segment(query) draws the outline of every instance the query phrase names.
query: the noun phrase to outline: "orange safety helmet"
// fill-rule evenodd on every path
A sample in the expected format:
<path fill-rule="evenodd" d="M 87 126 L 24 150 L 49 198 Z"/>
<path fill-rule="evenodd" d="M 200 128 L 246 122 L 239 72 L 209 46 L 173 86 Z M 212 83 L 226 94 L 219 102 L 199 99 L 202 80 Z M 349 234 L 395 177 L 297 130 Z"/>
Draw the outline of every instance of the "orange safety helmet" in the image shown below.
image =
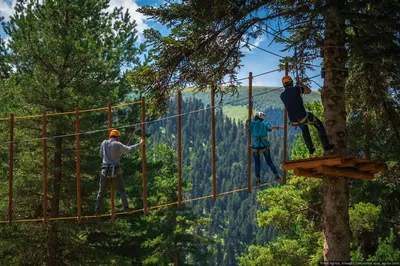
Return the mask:
<path fill-rule="evenodd" d="M 120 137 L 120 132 L 118 130 L 114 129 L 112 130 L 111 131 L 109 135 L 109 137 Z"/>
<path fill-rule="evenodd" d="M 285 85 L 290 85 L 288 84 L 293 83 L 293 81 L 291 77 L 289 76 L 284 76 L 282 79 L 282 83 L 285 87 Z"/>

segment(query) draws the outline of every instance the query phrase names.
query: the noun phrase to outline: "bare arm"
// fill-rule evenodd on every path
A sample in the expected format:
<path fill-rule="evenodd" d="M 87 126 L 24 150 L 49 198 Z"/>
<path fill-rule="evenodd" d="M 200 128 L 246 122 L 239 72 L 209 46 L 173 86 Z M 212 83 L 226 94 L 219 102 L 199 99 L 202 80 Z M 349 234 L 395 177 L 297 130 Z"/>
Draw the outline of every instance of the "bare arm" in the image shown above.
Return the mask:
<path fill-rule="evenodd" d="M 244 130 L 247 131 L 248 131 L 248 126 L 250 122 L 250 119 L 247 119 L 245 123 L 245 125 Z"/>
<path fill-rule="evenodd" d="M 277 130 L 284 129 L 284 127 L 282 126 L 274 126 L 269 129 L 273 130 Z"/>
<path fill-rule="evenodd" d="M 139 148 L 144 143 L 144 139 L 140 139 L 142 140 L 138 143 L 130 146 L 127 146 L 121 143 L 119 143 L 120 145 L 120 152 L 121 154 L 126 152 L 130 152 L 135 150 Z"/>
<path fill-rule="evenodd" d="M 309 94 L 311 93 L 311 89 L 301 81 L 300 82 L 299 78 L 296 78 L 297 84 L 302 87 L 304 88 L 304 94 Z"/>

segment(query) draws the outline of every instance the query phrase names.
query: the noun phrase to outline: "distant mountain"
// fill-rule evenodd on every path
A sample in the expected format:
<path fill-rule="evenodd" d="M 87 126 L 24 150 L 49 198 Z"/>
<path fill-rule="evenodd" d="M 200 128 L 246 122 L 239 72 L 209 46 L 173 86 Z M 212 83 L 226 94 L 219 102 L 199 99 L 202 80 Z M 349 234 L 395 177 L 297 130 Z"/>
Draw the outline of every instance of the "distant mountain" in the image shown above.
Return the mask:
<path fill-rule="evenodd" d="M 248 111 L 248 87 L 246 86 L 239 87 L 237 94 L 227 93 L 222 96 L 218 93 L 215 100 L 216 104 L 223 103 L 222 107 L 224 114 L 231 118 L 244 121 L 247 117 Z M 280 95 L 284 89 L 279 87 L 253 86 L 253 113 L 257 111 L 271 108 L 278 109 L 283 109 L 283 103 L 281 102 Z M 183 98 L 185 99 L 193 97 L 200 100 L 208 106 L 210 103 L 210 91 L 202 92 L 194 92 L 188 90 L 188 92 L 183 92 Z M 320 99 L 320 93 L 314 91 L 310 94 L 304 96 L 304 102 L 312 102 Z"/>

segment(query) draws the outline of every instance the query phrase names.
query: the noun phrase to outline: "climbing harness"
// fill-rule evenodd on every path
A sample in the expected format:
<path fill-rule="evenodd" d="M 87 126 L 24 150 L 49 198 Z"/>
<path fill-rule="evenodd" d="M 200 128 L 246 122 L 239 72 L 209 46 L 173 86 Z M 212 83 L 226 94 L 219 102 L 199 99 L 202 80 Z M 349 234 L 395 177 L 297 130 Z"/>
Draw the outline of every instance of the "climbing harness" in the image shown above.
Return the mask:
<path fill-rule="evenodd" d="M 260 153 L 264 153 L 265 151 L 269 150 L 269 147 L 265 145 L 263 141 L 264 139 L 268 139 L 268 137 L 266 136 L 262 137 L 257 137 L 253 140 L 258 141 L 264 146 L 263 148 L 257 147 L 259 148 L 252 147 L 252 152 L 258 152 L 260 155 Z"/>
<path fill-rule="evenodd" d="M 264 147 L 266 148 L 258 149 L 252 148 L 252 152 L 257 152 L 258 154 L 266 152 L 268 149 L 269 151 L 269 147 Z"/>
<path fill-rule="evenodd" d="M 290 126 L 295 127 L 296 130 L 297 128 L 298 127 L 304 125 L 308 125 L 308 124 L 312 125 L 316 122 L 316 118 L 317 117 L 313 116 L 313 119 L 310 121 L 309 122 L 308 115 L 310 113 L 306 112 L 306 116 L 298 121 L 296 122 L 290 122 L 290 121 L 288 122 Z"/>
<path fill-rule="evenodd" d="M 113 165 L 107 164 L 102 166 L 102 170 L 106 169 L 105 173 L 105 177 L 110 179 L 114 179 L 116 176 L 116 170 L 120 169 L 119 168 L 119 165 Z"/>

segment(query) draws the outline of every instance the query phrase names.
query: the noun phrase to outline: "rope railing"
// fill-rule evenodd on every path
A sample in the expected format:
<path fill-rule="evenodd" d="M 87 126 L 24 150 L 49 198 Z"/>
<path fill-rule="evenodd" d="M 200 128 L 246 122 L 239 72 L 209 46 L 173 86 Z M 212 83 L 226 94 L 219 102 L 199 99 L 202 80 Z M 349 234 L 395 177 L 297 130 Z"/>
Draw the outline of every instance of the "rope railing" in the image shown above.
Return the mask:
<path fill-rule="evenodd" d="M 65 111 L 67 112 L 49 113 L 45 114 L 49 117 L 54 116 L 67 115 L 74 114 L 77 112 L 73 111 Z M 37 115 L 15 116 L 14 118 L 15 120 L 20 119 L 25 119 L 40 118 L 42 117 L 42 113 Z M 83 113 L 99 111 L 106 110 L 109 108 L 107 107 L 102 107 L 98 108 L 95 108 L 83 110 L 80 110 L 79 113 Z M 118 105 L 112 106 L 113 109 L 122 107 L 130 105 L 133 105 L 140 104 L 140 101 L 136 101 L 138 102 L 123 103 Z M 8 121 L 11 119 L 9 118 L 0 118 L 0 121 Z"/>
<path fill-rule="evenodd" d="M 77 135 L 95 134 L 95 133 L 108 131 L 112 128 L 105 128 L 88 131 L 84 131 L 77 133 L 73 133 L 53 136 L 49 136 L 45 138 L 42 137 L 25 139 L 14 140 L 13 143 L 37 141 L 41 141 L 44 139 L 49 139 L 47 140 L 66 137 L 73 137 Z M 161 118 L 153 120 L 147 121 L 143 124 L 149 124 L 175 118 L 180 116 L 184 116 L 195 113 L 208 110 L 212 108 L 218 107 L 247 99 L 248 98 L 240 98 L 235 100 L 221 104 L 219 103 L 213 106 L 206 107 L 195 110 L 178 115 L 174 115 Z M 134 124 L 124 125 L 118 126 L 119 129 L 136 127 L 141 125 L 144 123 L 136 123 Z M 97 110 L 107 110 L 109 107 L 103 107 L 101 108 L 92 109 L 84 110 L 80 110 L 79 113 L 90 112 Z M 142 101 L 136 101 L 138 102 L 119 104 L 121 105 L 112 106 L 112 108 L 116 108 L 124 106 L 138 104 Z M 256 96 L 266 94 L 270 92 L 278 90 L 284 88 L 281 87 L 264 92 L 253 95 Z M 252 77 L 257 77 L 275 72 L 279 70 L 279 69 L 274 70 L 258 74 Z M 7 145 L 11 143 L 9 140 L 8 142 L 4 142 L 0 143 L 0 144 Z M 42 117 L 42 115 L 33 115 L 32 117 Z M 71 113 L 76 114 L 75 110 L 74 112 L 64 112 L 67 113 Z M 53 115 L 59 115 L 64 113 L 54 114 Z M 51 116 L 52 114 L 46 114 L 47 116 Z M 23 119 L 20 116 L 19 119 Z M 11 118 L 7 118 L 8 120 Z"/>
<path fill-rule="evenodd" d="M 149 124 L 166 120 L 176 118 L 180 116 L 184 116 L 195 113 L 208 110 L 215 107 L 219 107 L 233 103 L 245 100 L 248 98 L 243 96 L 243 98 L 239 98 L 235 100 L 221 104 L 219 103 L 213 106 L 210 106 L 198 109 L 178 115 L 174 115 L 153 120 L 145 122 L 144 124 Z M 106 128 L 88 131 L 84 131 L 79 133 L 73 133 L 54 136 L 50 136 L 45 138 L 42 137 L 25 139 L 15 140 L 14 139 L 13 143 L 24 142 L 36 141 L 40 141 L 44 139 L 53 139 L 65 137 L 72 137 L 78 135 L 94 134 L 95 133 L 108 131 L 112 128 Z M 265 92 L 257 93 L 252 96 L 255 97 L 266 94 L 283 89 L 284 87 L 282 86 L 277 88 L 269 90 Z M 142 125 L 143 123 L 134 123 L 136 124 L 122 125 L 118 126 L 119 129 L 136 127 Z M 9 141 L 0 143 L 6 145 L 12 143 Z M 309 78 L 311 80 L 318 76 L 319 74 Z M 107 107 L 104 108 L 107 109 Z M 267 73 L 269 72 L 264 72 Z"/>
<path fill-rule="evenodd" d="M 51 217 L 46 220 L 48 221 L 57 221 L 74 220 L 78 220 L 78 216 L 69 216 L 65 217 Z M 91 215 L 81 216 L 80 218 L 83 220 L 95 219 L 107 217 L 109 218 L 112 214 L 108 213 L 109 214 Z M 44 222 L 43 218 L 33 218 L 31 219 L 14 219 L 11 221 L 17 223 L 38 222 Z M 178 202 L 172 202 L 149 207 L 147 210 L 150 211 L 166 207 L 174 206 L 178 204 Z M 127 211 L 115 212 L 116 216 L 126 215 L 130 215 L 135 213 L 144 212 L 143 208 L 137 209 L 131 211 Z M 212 198 L 213 194 L 199 197 L 191 199 L 182 200 L 182 203 L 188 203 L 205 199 Z M 229 191 L 223 192 L 218 193 L 217 196 L 227 195 L 247 190 L 247 187 L 243 188 L 235 189 Z M 267 182 L 256 186 L 252 186 L 253 189 L 255 189 L 274 184 L 279 182 L 276 181 Z M 9 222 L 8 220 L 0 220 L 0 224 L 5 224 Z"/>

